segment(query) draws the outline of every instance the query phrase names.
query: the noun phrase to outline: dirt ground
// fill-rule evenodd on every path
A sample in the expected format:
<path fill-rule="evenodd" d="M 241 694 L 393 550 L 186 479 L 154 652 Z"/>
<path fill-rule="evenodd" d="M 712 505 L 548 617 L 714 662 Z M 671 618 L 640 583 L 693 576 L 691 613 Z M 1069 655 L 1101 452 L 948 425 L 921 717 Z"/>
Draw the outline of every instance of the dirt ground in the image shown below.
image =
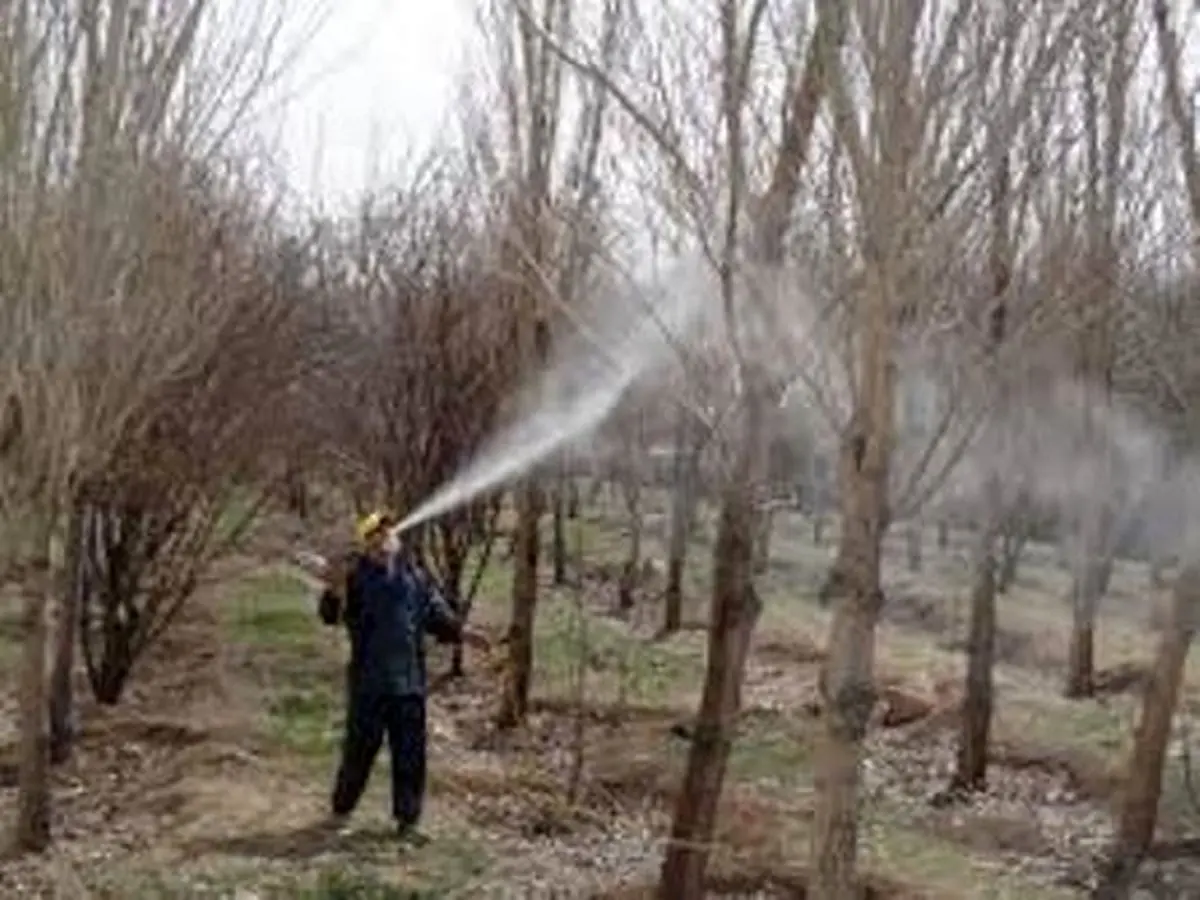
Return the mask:
<path fill-rule="evenodd" d="M 314 622 L 312 590 L 288 567 L 260 558 L 230 564 L 137 670 L 127 696 L 116 709 L 82 708 L 83 732 L 73 760 L 56 774 L 55 849 L 47 858 L 0 863 L 0 897 L 644 897 L 657 872 L 703 667 L 704 634 L 695 626 L 666 641 L 656 640 L 658 575 L 650 574 L 636 615 L 617 617 L 605 565 L 590 565 L 576 588 L 547 588 L 539 623 L 535 708 L 527 729 L 500 737 L 488 725 L 500 679 L 499 656 L 469 656 L 467 679 L 438 684 L 431 702 L 432 760 L 428 847 L 403 851 L 391 838 L 386 811 L 386 765 L 381 761 L 350 836 L 338 837 L 320 829 L 340 729 L 342 640 Z M 862 846 L 871 897 L 1063 898 L 1083 896 L 1094 857 L 1108 838 L 1109 815 L 1154 610 L 1136 566 L 1121 568 L 1102 635 L 1100 658 L 1112 671 L 1113 692 L 1084 703 L 1059 700 L 1064 575 L 1036 547 L 1019 583 L 1004 601 L 995 762 L 989 792 L 966 806 L 941 807 L 929 801 L 945 786 L 952 758 L 959 689 L 966 572 L 959 552 L 934 553 L 932 537 L 922 573 L 904 572 L 899 550 L 888 573 L 888 607 L 880 637 L 880 705 L 865 767 Z M 833 545 L 814 547 L 800 516 L 780 516 L 775 563 L 763 582 L 766 608 L 747 679 L 744 714 L 721 811 L 711 897 L 802 897 L 812 803 L 811 750 L 821 722 L 815 686 L 826 619 L 812 595 Z M 1147 896 L 1198 896 L 1195 865 L 1166 851 L 1145 873 Z M 618 559 L 623 535 L 617 521 L 600 514 L 579 527 L 588 560 Z M 1164 811 L 1164 840 L 1186 839 L 1197 825 L 1176 764 Z M 484 579 L 477 614 L 481 625 L 500 636 L 508 575 L 502 560 Z M 689 577 L 689 619 L 697 623 L 704 610 L 708 545 L 699 536 Z M 0 683 L 0 746 L 12 729 L 12 677 Z M 0 755 L 0 808 L 11 808 L 13 790 Z M 587 660 L 581 708 L 578 657 Z M 447 660 L 435 654 L 430 667 L 441 672 Z"/>

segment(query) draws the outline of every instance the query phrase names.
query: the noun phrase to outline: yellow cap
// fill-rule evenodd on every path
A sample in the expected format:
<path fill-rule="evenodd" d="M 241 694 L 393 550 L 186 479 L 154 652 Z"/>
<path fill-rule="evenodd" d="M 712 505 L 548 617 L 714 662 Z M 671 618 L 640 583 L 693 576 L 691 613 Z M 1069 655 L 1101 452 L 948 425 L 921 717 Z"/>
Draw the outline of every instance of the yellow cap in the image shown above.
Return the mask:
<path fill-rule="evenodd" d="M 365 542 L 379 530 L 390 523 L 390 518 L 384 511 L 376 510 L 360 518 L 356 525 L 356 532 L 359 542 Z"/>

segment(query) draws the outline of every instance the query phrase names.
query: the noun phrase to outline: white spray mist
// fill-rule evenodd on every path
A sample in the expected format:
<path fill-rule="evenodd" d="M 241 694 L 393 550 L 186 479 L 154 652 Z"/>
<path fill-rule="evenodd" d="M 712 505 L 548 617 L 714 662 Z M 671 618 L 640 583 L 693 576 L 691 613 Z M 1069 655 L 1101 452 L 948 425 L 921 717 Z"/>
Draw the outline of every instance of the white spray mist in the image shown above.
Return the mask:
<path fill-rule="evenodd" d="M 490 439 L 468 466 L 405 517 L 395 528 L 398 534 L 461 506 L 522 474 L 566 445 L 596 429 L 615 408 L 631 385 L 673 360 L 677 343 L 688 341 L 712 306 L 712 293 L 701 279 L 690 278 L 682 266 L 670 284 L 652 293 L 638 292 L 623 296 L 610 295 L 582 315 L 587 332 L 569 335 L 556 349 L 553 363 L 524 394 L 523 413 L 509 426 Z"/>

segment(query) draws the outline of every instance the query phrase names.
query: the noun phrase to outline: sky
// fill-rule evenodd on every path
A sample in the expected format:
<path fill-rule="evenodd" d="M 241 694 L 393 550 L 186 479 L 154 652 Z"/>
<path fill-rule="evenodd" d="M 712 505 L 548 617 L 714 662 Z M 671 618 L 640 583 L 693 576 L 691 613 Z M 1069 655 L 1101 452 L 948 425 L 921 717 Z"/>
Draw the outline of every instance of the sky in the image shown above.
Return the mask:
<path fill-rule="evenodd" d="M 365 187 L 386 182 L 405 156 L 426 146 L 445 128 L 452 127 L 455 84 L 478 34 L 472 15 L 475 0 L 266 0 L 298 8 L 325 3 L 322 20 L 289 77 L 288 103 L 274 106 L 260 117 L 257 126 L 283 167 L 296 199 L 306 206 L 329 208 L 360 195 Z M 1190 0 L 1175 0 L 1178 27 L 1184 25 Z M 1185 42 L 1186 53 L 1195 71 L 1196 42 Z M 229 10 L 240 0 L 218 0 Z"/>
<path fill-rule="evenodd" d="M 289 75 L 288 101 L 262 116 L 258 126 L 274 149 L 300 199 L 312 205 L 336 205 L 386 178 L 410 149 L 425 146 L 451 121 L 452 98 L 461 61 L 475 30 L 467 0 L 329 0 L 318 30 Z"/>

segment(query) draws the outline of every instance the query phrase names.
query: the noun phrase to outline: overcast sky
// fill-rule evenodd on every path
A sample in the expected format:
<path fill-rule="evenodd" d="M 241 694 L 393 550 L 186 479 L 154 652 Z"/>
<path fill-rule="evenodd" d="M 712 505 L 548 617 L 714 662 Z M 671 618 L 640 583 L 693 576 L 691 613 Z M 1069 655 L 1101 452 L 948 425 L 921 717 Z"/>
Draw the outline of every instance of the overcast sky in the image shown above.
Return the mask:
<path fill-rule="evenodd" d="M 279 158 L 286 166 L 291 184 L 311 202 L 335 202 L 357 193 L 372 180 L 383 178 L 409 148 L 425 144 L 449 123 L 456 74 L 474 31 L 468 0 L 331 0 L 322 24 L 291 78 L 293 98 L 261 124 L 278 145 Z"/>
<path fill-rule="evenodd" d="M 443 129 L 452 127 L 455 83 L 479 38 L 472 14 L 476 0 L 274 0 L 300 9 L 311 3 L 325 3 L 323 22 L 290 77 L 291 100 L 260 119 L 259 126 L 285 167 L 290 184 L 307 204 L 333 203 L 358 195 L 367 184 L 385 182 L 405 153 L 425 145 Z M 1175 0 L 1178 26 L 1183 26 L 1191 0 Z M 1198 55 L 1195 41 L 1184 44 L 1190 62 Z M 1143 62 L 1153 68 L 1158 60 L 1149 52 Z M 229 9 L 240 0 L 220 0 Z"/>

